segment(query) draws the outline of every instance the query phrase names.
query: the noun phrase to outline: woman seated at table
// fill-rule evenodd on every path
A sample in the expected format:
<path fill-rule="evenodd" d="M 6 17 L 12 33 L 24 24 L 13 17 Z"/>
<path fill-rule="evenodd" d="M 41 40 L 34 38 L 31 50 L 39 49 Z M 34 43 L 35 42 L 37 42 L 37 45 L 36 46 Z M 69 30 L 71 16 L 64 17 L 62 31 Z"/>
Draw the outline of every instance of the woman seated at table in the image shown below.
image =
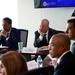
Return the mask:
<path fill-rule="evenodd" d="M 25 57 L 24 57 L 19 53 L 15 51 L 10 51 L 4 54 L 0 57 L 0 75 L 18 75 L 20 73 L 28 71 L 27 65 Z"/>

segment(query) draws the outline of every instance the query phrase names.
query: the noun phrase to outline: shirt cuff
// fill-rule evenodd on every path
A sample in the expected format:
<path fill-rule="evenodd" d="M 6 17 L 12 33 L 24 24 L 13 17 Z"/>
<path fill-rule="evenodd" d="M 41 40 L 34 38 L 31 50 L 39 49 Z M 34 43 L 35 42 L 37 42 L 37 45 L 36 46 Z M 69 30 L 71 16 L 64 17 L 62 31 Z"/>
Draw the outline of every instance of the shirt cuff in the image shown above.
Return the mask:
<path fill-rule="evenodd" d="M 42 41 L 43 37 L 41 34 L 39 37 L 40 41 Z"/>

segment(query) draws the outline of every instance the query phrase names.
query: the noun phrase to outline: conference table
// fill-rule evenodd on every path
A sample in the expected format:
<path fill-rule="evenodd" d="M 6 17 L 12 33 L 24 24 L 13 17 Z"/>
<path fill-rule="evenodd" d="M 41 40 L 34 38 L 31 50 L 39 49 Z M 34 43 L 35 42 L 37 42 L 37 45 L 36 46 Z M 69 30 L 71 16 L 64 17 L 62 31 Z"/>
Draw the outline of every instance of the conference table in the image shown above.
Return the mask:
<path fill-rule="evenodd" d="M 32 59 L 31 56 L 32 55 L 38 55 L 45 56 L 50 53 L 49 52 L 48 50 L 46 51 L 37 51 L 36 53 L 32 52 L 33 53 L 29 52 L 31 53 L 27 52 L 29 53 L 25 52 L 27 53 L 23 52 L 19 52 L 26 57 L 28 62 L 29 61 Z M 3 48 L 1 49 L 0 50 L 0 54 L 3 54 L 9 51 L 18 51 L 18 48 Z"/>
<path fill-rule="evenodd" d="M 23 52 L 25 53 L 21 52 L 19 52 L 25 56 L 28 56 L 26 57 L 33 55 L 48 55 L 49 53 L 49 51 L 38 51 L 35 53 L 27 53 Z M 18 48 L 7 48 L 5 49 L 0 49 L 0 54 L 3 54 L 9 51 L 18 51 Z M 48 59 L 47 60 L 43 60 L 43 66 L 47 66 L 50 65 L 50 61 L 52 60 Z"/>
<path fill-rule="evenodd" d="M 35 53 L 30 53 L 32 52 L 28 53 L 30 52 L 26 53 L 28 52 L 24 53 L 26 52 L 21 52 L 22 54 L 33 55 L 45 55 L 49 54 L 49 53 L 48 49 L 47 51 L 38 51 Z M 5 53 L 9 51 L 18 51 L 18 48 L 6 48 L 4 49 L 0 49 L 0 53 Z"/>

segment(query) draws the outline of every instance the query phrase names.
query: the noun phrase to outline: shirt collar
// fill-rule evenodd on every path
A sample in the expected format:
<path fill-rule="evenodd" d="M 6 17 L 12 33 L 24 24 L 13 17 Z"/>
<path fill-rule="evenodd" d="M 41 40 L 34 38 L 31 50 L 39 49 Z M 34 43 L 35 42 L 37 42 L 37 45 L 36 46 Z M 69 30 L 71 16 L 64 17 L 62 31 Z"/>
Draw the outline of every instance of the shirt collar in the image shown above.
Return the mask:
<path fill-rule="evenodd" d="M 11 28 L 9 32 L 6 32 L 10 34 L 11 30 Z"/>
<path fill-rule="evenodd" d="M 61 59 L 65 54 L 69 52 L 70 51 L 68 51 L 64 52 L 58 59 L 57 62 L 59 65 L 59 63 Z"/>
<path fill-rule="evenodd" d="M 48 35 L 48 30 L 46 33 L 42 33 Z"/>

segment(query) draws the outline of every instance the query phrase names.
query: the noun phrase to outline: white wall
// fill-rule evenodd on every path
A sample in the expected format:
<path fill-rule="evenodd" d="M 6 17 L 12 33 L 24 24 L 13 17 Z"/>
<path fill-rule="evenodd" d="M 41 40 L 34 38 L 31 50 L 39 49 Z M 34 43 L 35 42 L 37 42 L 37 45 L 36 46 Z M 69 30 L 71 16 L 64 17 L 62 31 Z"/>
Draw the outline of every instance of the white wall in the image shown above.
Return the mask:
<path fill-rule="evenodd" d="M 27 47 L 28 46 L 29 47 L 33 47 L 34 36 L 34 32 L 39 28 L 39 23 L 41 20 L 41 19 L 45 18 L 49 20 L 50 22 L 50 27 L 51 27 L 58 30 L 64 30 L 65 32 L 66 28 L 67 20 L 71 18 L 72 18 L 71 15 L 75 8 L 75 7 L 60 8 L 44 8 L 40 9 L 39 7 L 39 9 L 35 9 L 34 6 L 34 0 L 18 0 L 18 20 L 19 28 L 25 29 L 29 30 L 28 41 Z"/>
<path fill-rule="evenodd" d="M 17 9 L 18 5 L 18 0 L 0 0 L 0 29 L 2 29 L 2 19 L 6 17 L 8 17 L 12 19 L 12 26 L 18 28 L 18 13 L 17 15 L 18 11 L 18 7 Z"/>

